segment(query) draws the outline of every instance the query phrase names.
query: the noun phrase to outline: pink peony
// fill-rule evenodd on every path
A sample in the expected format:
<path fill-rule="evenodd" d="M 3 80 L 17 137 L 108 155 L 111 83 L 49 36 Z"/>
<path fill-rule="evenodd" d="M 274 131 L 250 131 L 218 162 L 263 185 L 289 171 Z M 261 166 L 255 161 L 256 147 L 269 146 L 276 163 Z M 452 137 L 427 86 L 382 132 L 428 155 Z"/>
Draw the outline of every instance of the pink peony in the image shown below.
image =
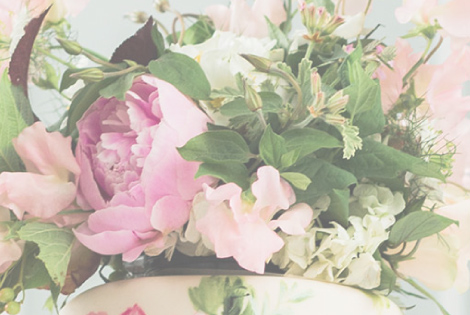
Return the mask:
<path fill-rule="evenodd" d="M 16 150 L 25 165 L 27 172 L 4 172 L 0 174 L 0 205 L 11 209 L 20 220 L 26 212 L 35 217 L 46 219 L 52 218 L 61 211 L 67 208 L 75 201 L 76 193 L 75 176 L 79 175 L 80 170 L 71 150 L 71 138 L 65 138 L 58 132 L 48 133 L 40 121 L 24 129 L 13 143 Z"/>
<path fill-rule="evenodd" d="M 210 6 L 206 9 L 206 13 L 214 22 L 216 29 L 224 31 L 229 31 L 241 35 L 249 37 L 268 37 L 268 28 L 266 18 L 276 25 L 279 25 L 286 20 L 286 14 L 282 0 L 255 0 L 251 8 L 245 0 L 232 0 L 229 8 L 223 5 L 214 5 Z"/>
<path fill-rule="evenodd" d="M 10 221 L 10 211 L 4 207 L 0 207 L 0 274 L 6 271 L 11 265 L 14 262 L 21 258 L 23 250 L 24 245 L 24 241 L 16 241 L 12 239 L 6 240 L 4 239 L 8 234 L 8 230 L 6 227 L 2 226 L 2 222 L 6 222 Z"/>
<path fill-rule="evenodd" d="M 233 183 L 226 184 L 215 189 L 205 186 L 205 200 L 194 206 L 194 212 L 206 213 L 196 223 L 196 227 L 201 234 L 207 237 L 213 246 L 217 257 L 222 258 L 232 257 L 245 269 L 259 273 L 264 273 L 265 264 L 275 252 L 279 251 L 284 245 L 283 239 L 273 230 L 280 228 L 284 233 L 296 235 L 305 233 L 305 229 L 310 223 L 313 216 L 313 210 L 306 204 L 298 204 L 291 208 L 290 207 L 295 201 L 295 195 L 289 184 L 280 178 L 279 172 L 271 166 L 265 166 L 258 169 L 258 180 L 253 183 L 251 190 L 257 201 L 252 202 L 242 195 L 242 189 Z M 272 218 L 282 210 L 287 210 L 275 220 Z"/>
<path fill-rule="evenodd" d="M 199 163 L 184 161 L 175 149 L 184 145 L 188 140 L 205 131 L 208 119 L 193 102 L 168 83 L 148 75 L 143 75 L 135 80 L 124 101 L 100 98 L 91 106 L 78 123 L 79 136 L 76 153 L 82 172 L 79 181 L 79 202 L 83 208 L 91 208 L 97 211 L 89 216 L 87 223 L 76 229 L 76 236 L 84 245 L 101 254 L 110 255 L 123 253 L 124 260 L 131 261 L 138 257 L 146 247 L 164 249 L 166 236 L 171 232 L 181 228 L 188 220 L 193 197 L 201 190 L 204 183 L 212 183 L 213 179 L 206 177 L 194 179 Z"/>

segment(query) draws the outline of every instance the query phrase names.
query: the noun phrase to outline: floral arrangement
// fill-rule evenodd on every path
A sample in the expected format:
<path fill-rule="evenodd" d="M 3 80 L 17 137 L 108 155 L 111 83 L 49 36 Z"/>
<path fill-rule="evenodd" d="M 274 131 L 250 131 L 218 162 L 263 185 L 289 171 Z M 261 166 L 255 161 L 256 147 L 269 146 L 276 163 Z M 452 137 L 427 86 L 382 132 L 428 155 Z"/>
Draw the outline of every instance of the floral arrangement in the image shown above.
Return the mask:
<path fill-rule="evenodd" d="M 400 283 L 409 282 L 421 295 L 434 299 L 420 284 L 432 289 L 469 289 L 470 208 L 468 166 L 468 149 L 470 97 L 463 94 L 464 83 L 470 79 L 470 22 L 465 13 L 470 11 L 469 1 L 405 0 L 395 13 L 398 21 L 415 25 L 391 46 L 364 25 L 373 4 L 371 0 L 315 0 L 305 1 L 255 0 L 252 6 L 243 0 L 207 7 L 203 15 L 181 14 L 166 1 L 156 2 L 157 20 L 139 11 L 129 16 L 143 26 L 108 58 L 80 45 L 65 17 L 82 10 L 87 1 L 45 0 L 7 1 L 0 1 L 0 173 L 0 311 L 17 315 L 28 288 L 47 288 L 51 291 L 50 308 L 55 307 L 60 292 L 68 295 L 105 264 L 115 268 L 108 281 L 127 276 L 121 261 L 131 262 L 143 255 L 161 255 L 170 261 L 175 254 L 234 259 L 241 268 L 263 275 L 268 265 L 285 274 L 357 287 L 378 294 L 406 294 Z M 35 85 L 62 98 L 63 119 L 48 126 L 31 110 L 27 85 Z M 435 63 L 431 58 L 444 42 L 452 48 L 447 60 Z M 176 16 L 172 31 L 166 29 L 157 19 L 163 11 Z M 415 52 L 407 40 L 413 37 L 426 44 L 425 50 Z"/>

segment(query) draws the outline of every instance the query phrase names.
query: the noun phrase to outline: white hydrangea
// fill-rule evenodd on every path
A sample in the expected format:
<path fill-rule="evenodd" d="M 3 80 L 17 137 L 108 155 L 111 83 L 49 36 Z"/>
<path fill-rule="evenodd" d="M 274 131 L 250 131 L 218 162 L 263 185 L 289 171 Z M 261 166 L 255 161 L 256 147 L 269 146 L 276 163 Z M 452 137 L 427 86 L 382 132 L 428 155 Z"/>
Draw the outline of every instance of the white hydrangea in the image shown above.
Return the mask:
<path fill-rule="evenodd" d="M 285 245 L 283 249 L 273 257 L 273 262 L 291 274 L 302 276 L 313 279 L 358 286 L 365 289 L 373 289 L 380 285 L 380 274 L 381 270 L 380 263 L 374 259 L 373 255 L 381 244 L 388 239 L 389 229 L 395 222 L 395 216 L 404 210 L 405 202 L 401 193 L 393 192 L 388 188 L 372 184 L 359 184 L 354 190 L 350 200 L 350 208 L 353 213 L 349 219 L 350 225 L 346 228 L 332 221 L 333 227 L 329 228 L 312 227 L 306 234 L 298 236 L 284 236 Z"/>

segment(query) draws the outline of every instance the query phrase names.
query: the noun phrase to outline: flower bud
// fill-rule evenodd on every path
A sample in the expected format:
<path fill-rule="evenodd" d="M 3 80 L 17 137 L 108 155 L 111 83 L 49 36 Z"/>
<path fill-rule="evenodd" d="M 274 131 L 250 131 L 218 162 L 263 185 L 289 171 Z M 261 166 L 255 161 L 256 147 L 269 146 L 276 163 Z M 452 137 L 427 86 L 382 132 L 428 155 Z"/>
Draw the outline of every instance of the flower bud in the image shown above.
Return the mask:
<path fill-rule="evenodd" d="M 262 108 L 263 104 L 262 100 L 259 94 L 249 85 L 245 83 L 245 101 L 250 111 L 255 112 L 260 109 Z"/>
<path fill-rule="evenodd" d="M 335 114 L 343 112 L 349 100 L 349 95 L 343 95 L 343 90 L 341 90 L 337 92 L 332 96 L 330 98 L 327 106 L 330 112 Z"/>
<path fill-rule="evenodd" d="M 70 41 L 70 40 L 59 37 L 56 38 L 56 39 L 64 50 L 69 54 L 72 55 L 77 55 L 81 54 L 82 50 L 82 48 L 78 42 L 74 41 Z"/>
<path fill-rule="evenodd" d="M 247 54 L 241 54 L 241 56 L 254 66 L 258 71 L 262 72 L 269 73 L 272 67 L 273 63 L 271 60 L 261 57 L 255 55 Z"/>
<path fill-rule="evenodd" d="M 142 24 L 143 24 L 147 21 L 149 17 L 147 13 L 142 11 L 136 11 L 129 13 L 125 16 L 135 23 Z"/>
<path fill-rule="evenodd" d="M 104 72 L 101 70 L 97 68 L 89 68 L 73 74 L 69 76 L 77 79 L 81 79 L 90 82 L 98 82 L 104 79 Z"/>
<path fill-rule="evenodd" d="M 321 90 L 321 78 L 317 71 L 313 71 L 311 75 L 311 79 L 312 91 L 313 94 L 318 94 Z"/>
<path fill-rule="evenodd" d="M 158 12 L 163 13 L 164 13 L 169 10 L 170 10 L 170 5 L 168 0 L 156 0 L 154 3 L 155 8 Z"/>

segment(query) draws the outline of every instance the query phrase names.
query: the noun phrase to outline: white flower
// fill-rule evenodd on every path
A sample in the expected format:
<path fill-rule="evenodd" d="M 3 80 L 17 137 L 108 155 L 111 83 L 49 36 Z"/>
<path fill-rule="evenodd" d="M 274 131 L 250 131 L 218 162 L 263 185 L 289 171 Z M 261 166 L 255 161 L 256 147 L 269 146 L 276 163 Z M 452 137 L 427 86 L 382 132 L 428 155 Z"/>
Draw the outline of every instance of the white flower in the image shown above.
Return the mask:
<path fill-rule="evenodd" d="M 374 259 L 371 253 L 361 253 L 359 257 L 353 260 L 349 266 L 349 273 L 343 283 L 349 285 L 356 285 L 362 288 L 367 289 L 372 289 L 378 287 L 380 284 L 380 278 L 381 270 L 380 263 Z"/>
<path fill-rule="evenodd" d="M 355 38 L 359 35 L 363 33 L 364 27 L 365 16 L 363 12 L 357 14 L 352 16 L 344 16 L 345 22 L 336 29 L 333 33 L 333 35 L 345 38 L 346 39 L 350 39 Z"/>
<path fill-rule="evenodd" d="M 221 89 L 225 87 L 229 87 L 236 88 L 235 76 L 239 73 L 255 82 L 261 82 L 265 80 L 265 76 L 254 72 L 254 67 L 239 54 L 253 54 L 261 57 L 270 58 L 270 50 L 275 46 L 275 41 L 267 39 L 260 39 L 241 36 L 228 32 L 216 31 L 212 38 L 201 44 L 181 46 L 175 45 L 170 46 L 170 50 L 184 54 L 198 61 L 205 73 L 213 89 Z"/>

